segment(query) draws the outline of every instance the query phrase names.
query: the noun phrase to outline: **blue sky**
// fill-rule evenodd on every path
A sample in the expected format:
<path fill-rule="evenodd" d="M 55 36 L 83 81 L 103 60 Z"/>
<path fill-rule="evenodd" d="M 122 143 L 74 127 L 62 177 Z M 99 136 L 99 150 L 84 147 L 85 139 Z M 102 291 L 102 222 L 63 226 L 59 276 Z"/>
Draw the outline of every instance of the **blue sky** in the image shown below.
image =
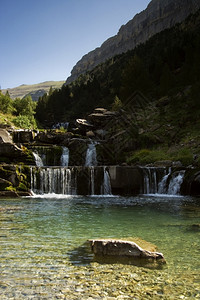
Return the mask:
<path fill-rule="evenodd" d="M 0 0 L 0 85 L 2 89 L 14 87 L 24 84 L 32 84 L 50 80 L 66 80 L 77 61 L 84 55 L 102 44 L 108 38 L 116 34 L 121 26 L 129 21 L 133 16 L 146 8 L 150 0 Z"/>

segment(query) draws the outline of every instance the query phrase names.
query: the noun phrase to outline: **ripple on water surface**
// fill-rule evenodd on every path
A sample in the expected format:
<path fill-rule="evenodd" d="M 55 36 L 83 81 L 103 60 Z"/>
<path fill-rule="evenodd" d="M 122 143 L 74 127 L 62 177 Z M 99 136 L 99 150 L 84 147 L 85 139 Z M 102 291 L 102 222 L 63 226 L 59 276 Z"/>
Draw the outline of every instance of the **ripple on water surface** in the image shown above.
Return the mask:
<path fill-rule="evenodd" d="M 1 299 L 131 299 L 200 299 L 199 264 L 200 258 L 199 237 L 200 233 L 198 227 L 200 216 L 200 210 L 199 199 L 179 197 L 162 197 L 153 195 L 127 198 L 119 197 L 97 197 L 60 196 L 42 197 L 0 200 L 0 262 L 1 270 L 0 289 Z M 105 237 L 139 237 L 157 245 L 159 251 L 163 253 L 167 261 L 167 265 L 158 267 L 154 265 L 141 267 L 136 264 L 101 264 L 93 261 L 92 255 L 86 251 L 82 245 L 87 239 Z"/>

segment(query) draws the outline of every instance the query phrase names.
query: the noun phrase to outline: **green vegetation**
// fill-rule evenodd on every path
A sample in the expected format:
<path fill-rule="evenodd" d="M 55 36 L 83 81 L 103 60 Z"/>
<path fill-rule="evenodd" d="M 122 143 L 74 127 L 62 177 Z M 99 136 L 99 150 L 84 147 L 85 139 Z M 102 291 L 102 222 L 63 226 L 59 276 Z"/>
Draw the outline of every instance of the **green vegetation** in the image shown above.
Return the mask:
<path fill-rule="evenodd" d="M 185 166 L 187 166 L 193 163 L 193 155 L 190 149 L 186 148 L 177 149 L 176 151 L 171 149 L 161 148 L 163 149 L 144 149 L 137 151 L 136 151 L 129 155 L 127 159 L 127 163 L 143 165 L 148 164 L 153 164 L 157 162 L 161 162 L 169 160 L 174 161 L 179 161 Z"/>
<path fill-rule="evenodd" d="M 36 110 L 36 116 L 39 122 L 45 125 L 49 125 L 53 123 L 85 117 L 96 107 L 104 107 L 121 113 L 117 124 L 109 124 L 109 138 L 120 135 L 113 143 L 112 158 L 119 158 L 118 164 L 125 160 L 129 163 L 149 163 L 165 159 L 179 160 L 184 164 L 194 163 L 193 158 L 200 155 L 199 147 L 200 139 L 196 131 L 200 128 L 200 102 L 199 98 L 200 82 L 200 10 L 196 14 L 192 15 L 184 22 L 162 32 L 154 36 L 144 44 L 131 51 L 114 57 L 85 74 L 69 85 L 62 88 L 40 98 Z M 127 133 L 119 135 L 123 131 Z M 197 157 L 195 163 L 199 162 Z"/>
<path fill-rule="evenodd" d="M 96 107 L 101 106 L 112 110 L 113 99 L 117 96 L 124 105 L 135 91 L 139 91 L 147 98 L 149 102 L 153 102 L 164 96 L 180 92 L 188 86 L 191 85 L 194 92 L 190 96 L 190 103 L 189 107 L 192 112 L 200 109 L 198 100 L 195 94 L 200 84 L 200 70 L 199 66 L 200 52 L 200 11 L 181 24 L 157 34 L 144 44 L 131 51 L 114 57 L 99 65 L 86 74 L 82 75 L 75 81 L 69 85 L 56 90 L 49 95 L 46 94 L 39 99 L 38 105 L 36 111 L 36 116 L 39 122 L 44 124 L 44 119 L 49 124 L 60 121 L 69 120 L 80 117 L 84 117 Z M 131 105 L 134 107 L 138 105 L 137 101 Z"/>
<path fill-rule="evenodd" d="M 0 178 L 4 178 L 0 183 L 0 191 L 4 190 L 9 191 L 28 191 L 30 187 L 30 168 L 27 166 L 22 165 L 18 166 L 14 166 L 4 165 L 6 166 L 1 165 L 0 168 Z"/>
<path fill-rule="evenodd" d="M 131 51 L 116 56 L 99 65 L 92 70 L 82 75 L 70 85 L 64 85 L 60 88 L 50 88 L 37 102 L 33 102 L 29 96 L 25 98 L 12 100 L 8 93 L 4 95 L 0 92 L 0 120 L 5 115 L 9 122 L 21 128 L 36 128 L 36 121 L 44 128 L 49 128 L 54 124 L 58 122 L 74 121 L 75 118 L 84 118 L 97 107 L 103 107 L 119 113 L 117 122 L 111 123 L 106 129 L 108 141 L 107 149 L 101 150 L 103 158 L 109 153 L 113 163 L 144 164 L 165 160 L 172 160 L 181 161 L 184 165 L 193 164 L 199 165 L 200 159 L 200 137 L 199 133 L 200 125 L 200 100 L 199 96 L 200 86 L 200 10 L 196 14 L 192 15 L 184 22 L 153 36 L 150 40 Z"/>
<path fill-rule="evenodd" d="M 3 124 L 10 125 L 14 125 L 17 127 L 25 129 L 32 129 L 37 128 L 36 121 L 34 117 L 35 113 L 36 106 L 36 102 L 33 102 L 31 96 L 27 96 L 27 97 L 21 99 L 17 98 L 14 100 L 11 99 L 9 94 L 7 91 L 5 95 L 0 91 L 0 123 Z"/>

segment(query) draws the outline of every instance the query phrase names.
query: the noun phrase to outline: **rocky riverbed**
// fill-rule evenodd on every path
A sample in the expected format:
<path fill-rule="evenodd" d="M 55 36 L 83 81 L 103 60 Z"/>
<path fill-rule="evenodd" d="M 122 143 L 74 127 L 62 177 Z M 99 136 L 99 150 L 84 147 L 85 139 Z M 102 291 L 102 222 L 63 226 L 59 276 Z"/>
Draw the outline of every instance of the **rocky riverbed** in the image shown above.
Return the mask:
<path fill-rule="evenodd" d="M 1 299 L 53 299 L 102 299 L 106 300 L 125 299 L 199 299 L 200 295 L 199 283 L 192 280 L 189 273 L 185 272 L 181 274 L 172 274 L 166 270 L 151 270 L 134 266 L 118 264 L 103 265 L 96 263 L 92 263 L 88 266 L 68 266 L 60 264 L 59 268 L 54 266 L 42 269 L 32 268 L 29 274 L 24 270 L 19 273 L 17 279 L 13 280 L 19 270 L 14 270 L 13 277 L 8 280 L 4 281 L 6 274 L 6 269 L 4 270 L 2 279 L 0 283 L 1 289 Z"/>

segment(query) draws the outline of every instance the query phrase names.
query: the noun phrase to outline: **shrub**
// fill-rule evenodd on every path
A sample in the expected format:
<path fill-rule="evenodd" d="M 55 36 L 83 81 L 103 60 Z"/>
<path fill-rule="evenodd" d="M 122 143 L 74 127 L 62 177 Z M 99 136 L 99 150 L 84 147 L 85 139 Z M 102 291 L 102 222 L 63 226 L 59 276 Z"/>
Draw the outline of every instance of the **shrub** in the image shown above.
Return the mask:
<path fill-rule="evenodd" d="M 183 148 L 177 151 L 177 152 L 172 154 L 172 160 L 176 161 L 180 161 L 182 164 L 186 166 L 192 164 L 193 162 L 193 153 L 187 148 Z"/>
<path fill-rule="evenodd" d="M 37 127 L 36 124 L 35 119 L 24 115 L 20 115 L 13 119 L 13 121 L 14 125 L 21 128 L 26 129 L 32 129 Z"/>

